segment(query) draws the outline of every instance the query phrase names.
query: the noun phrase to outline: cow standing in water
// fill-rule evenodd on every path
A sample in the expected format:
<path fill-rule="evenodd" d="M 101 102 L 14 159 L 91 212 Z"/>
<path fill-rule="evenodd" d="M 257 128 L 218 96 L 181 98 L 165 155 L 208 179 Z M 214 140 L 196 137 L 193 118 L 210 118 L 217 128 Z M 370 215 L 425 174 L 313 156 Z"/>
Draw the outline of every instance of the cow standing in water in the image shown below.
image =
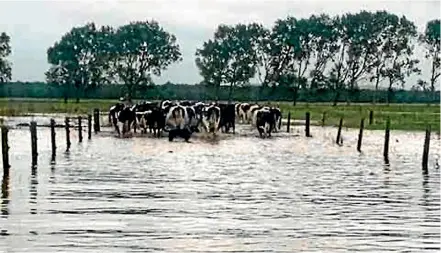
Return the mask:
<path fill-rule="evenodd" d="M 271 137 L 271 133 L 275 124 L 274 115 L 268 108 L 263 108 L 261 109 L 256 111 L 256 126 L 258 131 L 261 138 Z"/>
<path fill-rule="evenodd" d="M 185 139 L 186 142 L 188 142 L 191 136 L 191 131 L 188 124 L 189 122 L 187 111 L 185 107 L 180 105 L 176 105 L 176 106 L 171 107 L 168 112 L 165 121 L 165 130 L 169 132 L 169 141 L 173 141 L 175 137 L 179 136 Z"/>
<path fill-rule="evenodd" d="M 119 136 L 123 135 L 124 137 L 125 133 L 129 132 L 134 124 L 136 124 L 136 114 L 132 109 L 131 107 L 125 107 L 120 111 L 112 116 L 112 120 L 117 132 Z"/>
<path fill-rule="evenodd" d="M 273 128 L 274 132 L 279 132 L 281 127 L 282 119 L 282 114 L 280 109 L 276 107 L 271 107 L 270 110 L 274 118 L 274 124 Z"/>
<path fill-rule="evenodd" d="M 202 124 L 206 132 L 215 134 L 219 129 L 220 127 L 221 111 L 219 107 L 215 105 L 211 105 L 209 106 L 204 108 L 202 114 Z"/>
<path fill-rule="evenodd" d="M 220 127 L 223 133 L 228 133 L 230 129 L 231 127 L 234 135 L 235 129 L 236 107 L 234 104 L 221 104 L 217 105 L 219 106 L 221 112 L 220 121 Z"/>

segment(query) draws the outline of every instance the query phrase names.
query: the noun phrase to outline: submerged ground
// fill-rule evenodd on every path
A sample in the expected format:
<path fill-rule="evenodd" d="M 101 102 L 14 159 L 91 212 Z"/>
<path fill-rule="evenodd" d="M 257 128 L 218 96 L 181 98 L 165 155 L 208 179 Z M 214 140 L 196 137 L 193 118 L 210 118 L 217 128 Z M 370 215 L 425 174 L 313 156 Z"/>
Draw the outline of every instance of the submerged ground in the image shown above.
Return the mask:
<path fill-rule="evenodd" d="M 440 173 L 436 166 L 440 149 L 439 135 L 432 135 L 428 174 L 422 174 L 421 161 L 424 133 L 397 131 L 391 131 L 390 166 L 385 166 L 382 159 L 383 131 L 365 131 L 361 154 L 356 151 L 357 129 L 343 129 L 343 146 L 334 145 L 336 128 L 311 127 L 312 138 L 305 138 L 302 126 L 294 126 L 291 133 L 276 133 L 272 139 L 261 140 L 248 126 L 241 126 L 237 135 L 219 135 L 215 140 L 202 136 L 195 136 L 190 144 L 180 141 L 170 143 L 166 138 L 156 139 L 147 137 L 117 138 L 109 127 L 79 144 L 76 131 L 71 131 L 72 146 L 70 152 L 65 152 L 65 131 L 57 128 L 57 154 L 55 165 L 50 163 L 50 134 L 47 128 L 38 128 L 39 161 L 37 170 L 31 170 L 30 135 L 28 128 L 11 129 L 9 137 L 12 168 L 8 179 L 3 176 L 0 224 L 0 248 L 9 252 L 48 252 L 63 251 L 86 252 L 328 252 L 395 252 L 400 251 L 423 252 L 438 252 L 440 248 Z M 31 118 L 6 120 L 11 126 L 20 121 L 28 122 Z M 49 118 L 33 118 L 40 123 L 48 122 Z"/>

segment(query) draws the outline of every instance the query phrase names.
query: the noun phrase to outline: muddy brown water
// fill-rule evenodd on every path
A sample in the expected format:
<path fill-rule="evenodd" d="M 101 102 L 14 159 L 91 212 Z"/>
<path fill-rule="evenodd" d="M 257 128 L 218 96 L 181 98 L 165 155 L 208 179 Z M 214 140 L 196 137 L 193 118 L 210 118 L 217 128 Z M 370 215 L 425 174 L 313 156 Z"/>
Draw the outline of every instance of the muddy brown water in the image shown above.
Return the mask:
<path fill-rule="evenodd" d="M 72 148 L 65 153 L 65 129 L 57 129 L 57 154 L 55 165 L 50 162 L 50 134 L 48 128 L 38 128 L 38 168 L 31 170 L 29 127 L 10 129 L 10 178 L 3 177 L 0 207 L 0 252 L 359 252 L 440 252 L 440 175 L 436 165 L 439 155 L 440 140 L 432 134 L 428 176 L 422 173 L 421 162 L 424 133 L 391 132 L 390 166 L 384 166 L 382 159 L 383 131 L 365 131 L 361 155 L 356 150 L 357 130 L 343 129 L 343 147 L 335 146 L 334 141 L 337 130 L 333 128 L 311 127 L 312 138 L 305 138 L 302 126 L 294 126 L 292 133 L 276 133 L 272 139 L 258 139 L 256 133 L 247 126 L 240 126 L 235 136 L 221 134 L 214 139 L 201 136 L 193 138 L 191 144 L 180 140 L 170 143 L 166 138 L 158 139 L 142 137 L 116 138 L 110 128 L 103 127 L 103 132 L 79 143 L 75 130 L 71 134 Z M 6 122 L 12 126 L 22 119 L 12 118 Z M 44 123 L 50 119 L 35 118 Z"/>

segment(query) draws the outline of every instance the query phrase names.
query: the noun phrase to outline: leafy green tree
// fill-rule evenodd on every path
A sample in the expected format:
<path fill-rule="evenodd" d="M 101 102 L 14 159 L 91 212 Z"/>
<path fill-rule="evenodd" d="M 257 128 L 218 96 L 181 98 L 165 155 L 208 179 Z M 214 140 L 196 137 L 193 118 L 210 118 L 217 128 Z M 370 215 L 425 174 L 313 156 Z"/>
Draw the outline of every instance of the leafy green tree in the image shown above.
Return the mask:
<path fill-rule="evenodd" d="M 48 62 L 52 65 L 51 68 L 55 66 L 62 66 L 65 70 L 62 76 L 56 79 L 64 78 L 62 84 L 75 87 L 77 95 L 77 102 L 79 102 L 80 94 L 86 90 L 95 87 L 103 80 L 106 73 L 106 69 L 103 64 L 106 58 L 100 58 L 104 55 L 108 41 L 103 40 L 103 33 L 107 33 L 108 27 L 104 27 L 99 30 L 93 22 L 80 27 L 75 27 L 69 32 L 62 36 L 61 40 L 47 50 L 47 56 Z M 45 76 L 52 76 L 62 72 L 50 70 Z"/>
<path fill-rule="evenodd" d="M 376 41 L 377 45 L 376 47 L 377 51 L 371 73 L 370 81 L 375 81 L 375 90 L 374 94 L 378 93 L 378 87 L 380 82 L 384 80 L 388 82 L 387 102 L 389 102 L 393 93 L 394 86 L 398 84 L 403 88 L 406 78 L 413 74 L 419 74 L 420 70 L 417 66 L 419 60 L 413 58 L 414 46 L 417 34 L 416 27 L 413 22 L 409 21 L 405 16 L 399 17 L 384 11 L 376 12 L 376 17 L 374 20 L 381 29 L 380 39 Z M 376 99 L 374 96 L 374 103 Z"/>
<path fill-rule="evenodd" d="M 50 85 L 58 86 L 63 88 L 64 103 L 67 103 L 68 101 L 70 90 L 69 78 L 67 69 L 61 65 L 52 65 L 49 69 L 49 70 L 45 72 L 46 80 L 46 82 Z"/>
<path fill-rule="evenodd" d="M 272 32 L 273 42 L 276 54 L 278 54 L 282 57 L 274 58 L 273 71 L 279 77 L 279 83 L 291 87 L 293 94 L 293 104 L 296 105 L 298 90 L 307 85 L 306 70 L 311 63 L 312 51 L 312 34 L 309 25 L 309 19 L 302 19 L 298 20 L 295 18 L 290 16 L 285 19 L 281 19 L 277 20 Z M 287 80 L 293 80 L 293 83 L 286 83 Z M 286 77 L 282 77 L 282 75 L 289 75 Z"/>
<path fill-rule="evenodd" d="M 330 63 L 333 59 L 339 48 L 338 41 L 338 33 L 334 29 L 334 22 L 336 21 L 329 16 L 324 14 L 318 16 L 312 15 L 309 19 L 309 26 L 312 34 L 311 47 L 312 52 L 314 60 L 313 68 L 311 70 L 309 74 L 311 78 L 311 85 L 310 89 L 313 91 L 318 89 L 322 89 L 326 88 L 327 82 L 326 70 Z"/>
<path fill-rule="evenodd" d="M 425 57 L 431 60 L 431 76 L 429 81 L 430 89 L 434 94 L 435 90 L 435 85 L 437 81 L 441 74 L 440 66 L 441 62 L 441 58 L 440 51 L 441 47 L 440 42 L 440 19 L 436 19 L 428 22 L 425 29 L 424 34 L 420 35 L 420 40 L 421 44 L 425 46 L 426 50 Z"/>
<path fill-rule="evenodd" d="M 164 30 L 155 20 L 150 21 L 143 21 L 131 22 L 118 28 L 112 36 L 112 47 L 111 52 L 112 72 L 116 80 L 123 82 L 129 97 L 133 96 L 136 90 L 143 86 L 148 86 L 152 84 L 151 75 L 155 75 L 160 76 L 162 71 L 167 69 L 167 67 L 173 63 L 178 62 L 182 60 L 180 49 L 175 36 Z"/>
<path fill-rule="evenodd" d="M 248 25 L 242 24 L 238 24 L 234 26 L 219 25 L 214 34 L 214 38 L 208 42 L 204 43 L 202 48 L 196 50 L 196 63 L 200 71 L 206 82 L 218 87 L 222 84 L 229 84 L 229 101 L 231 101 L 234 86 L 246 84 L 256 73 L 256 62 L 258 62 L 253 38 L 255 35 L 255 24 Z M 218 88 L 216 88 L 216 93 L 218 93 Z"/>
<path fill-rule="evenodd" d="M 4 83 L 10 81 L 12 77 L 12 71 L 11 64 L 6 58 L 11 54 L 10 37 L 4 32 L 3 31 L 0 35 L 0 83 Z"/>

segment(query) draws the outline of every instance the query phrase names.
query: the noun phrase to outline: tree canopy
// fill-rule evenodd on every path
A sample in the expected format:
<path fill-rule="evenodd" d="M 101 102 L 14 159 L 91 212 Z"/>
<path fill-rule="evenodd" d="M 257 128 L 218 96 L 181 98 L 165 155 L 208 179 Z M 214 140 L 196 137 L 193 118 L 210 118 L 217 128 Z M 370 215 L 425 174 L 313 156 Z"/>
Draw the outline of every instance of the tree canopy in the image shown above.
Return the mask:
<path fill-rule="evenodd" d="M 0 83 L 4 83 L 10 81 L 12 77 L 12 73 L 11 64 L 7 59 L 7 58 L 11 53 L 10 36 L 9 36 L 4 32 L 3 31 L 0 35 Z"/>
<path fill-rule="evenodd" d="M 52 65 L 46 74 L 48 82 L 74 87 L 78 90 L 87 90 L 101 84 L 112 83 L 123 83 L 129 96 L 133 96 L 137 86 L 148 85 L 152 84 L 151 75 L 161 75 L 162 70 L 166 69 L 169 65 L 182 59 L 179 47 L 174 36 L 166 31 L 155 21 L 139 21 L 127 24 L 115 29 L 109 26 L 96 27 L 95 23 L 89 23 L 83 26 L 73 28 L 51 47 L 47 50 L 48 62 Z"/>

